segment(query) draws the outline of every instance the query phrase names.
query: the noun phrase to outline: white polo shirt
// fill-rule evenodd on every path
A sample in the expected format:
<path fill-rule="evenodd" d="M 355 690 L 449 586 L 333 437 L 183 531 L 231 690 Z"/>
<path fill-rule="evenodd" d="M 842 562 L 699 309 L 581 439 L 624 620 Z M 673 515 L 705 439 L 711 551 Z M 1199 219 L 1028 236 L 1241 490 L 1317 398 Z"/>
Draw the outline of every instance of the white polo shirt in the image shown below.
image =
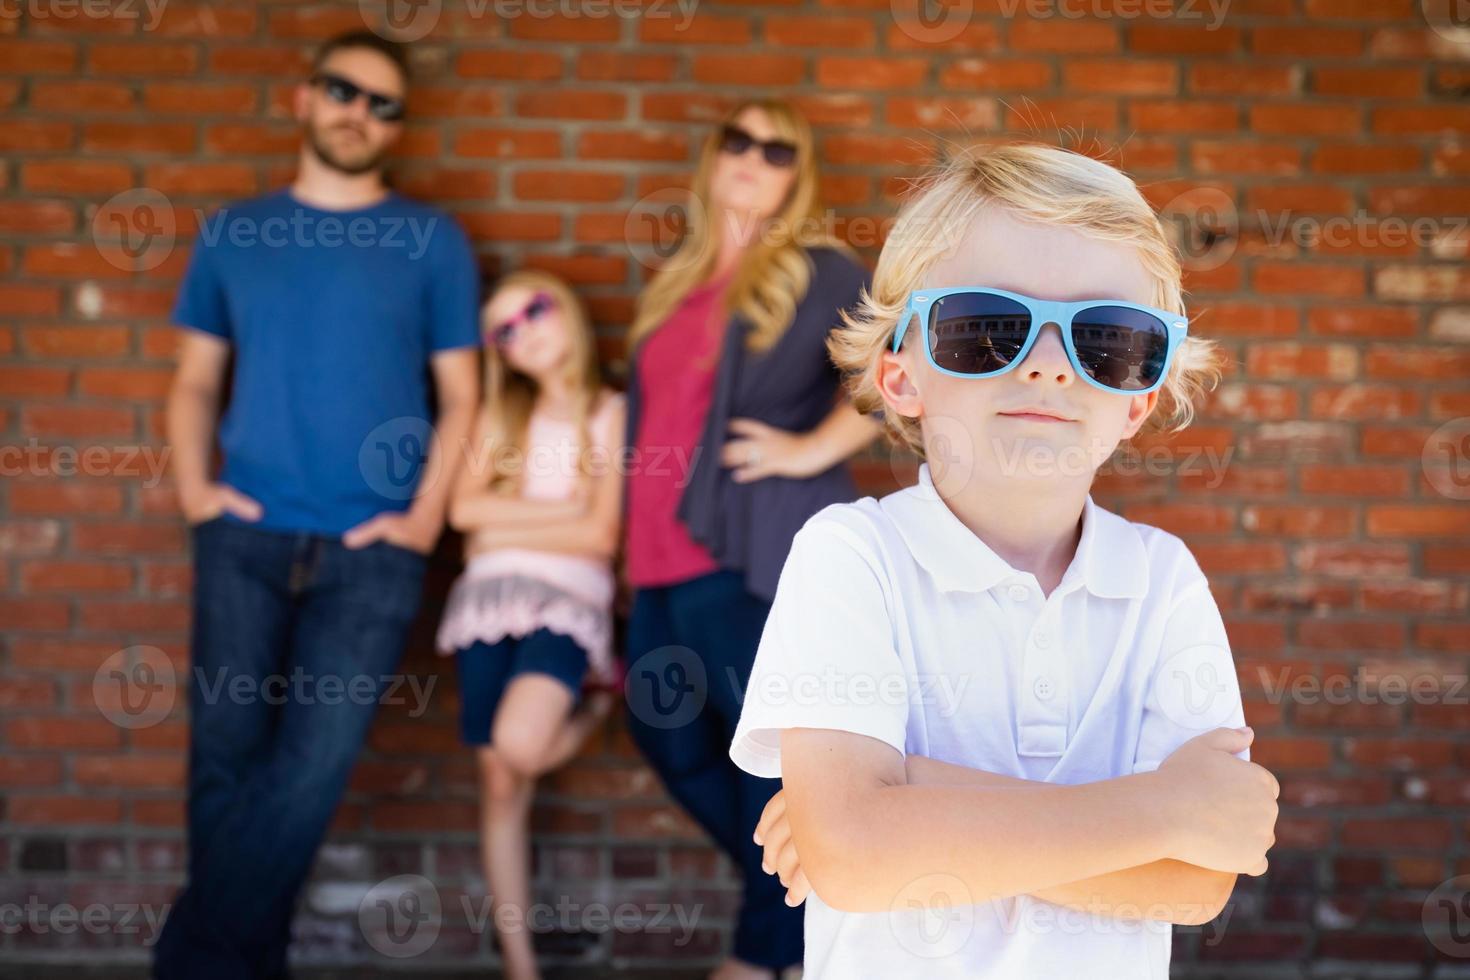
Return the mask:
<path fill-rule="evenodd" d="M 762 636 L 730 754 L 742 769 L 765 778 L 781 776 L 779 732 L 794 727 L 842 730 L 877 738 L 898 750 L 1004 775 L 1063 784 L 1091 782 L 1154 769 L 1179 745 L 1208 729 L 1244 725 L 1239 688 L 1222 619 L 1202 571 L 1180 538 L 1156 528 L 1127 521 L 1086 499 L 1078 551 L 1053 594 L 1044 597 L 1033 574 L 1013 568 L 964 525 L 936 494 L 926 463 L 916 485 L 885 497 L 829 506 L 812 517 L 796 535 Z M 1168 977 L 1171 925 L 1079 912 L 1026 896 L 976 905 L 960 881 L 938 868 L 897 896 L 890 912 L 853 914 L 833 910 L 814 894 L 805 903 L 805 971 L 809 980 L 873 977 L 976 977 L 1024 980 L 1137 980 Z"/>

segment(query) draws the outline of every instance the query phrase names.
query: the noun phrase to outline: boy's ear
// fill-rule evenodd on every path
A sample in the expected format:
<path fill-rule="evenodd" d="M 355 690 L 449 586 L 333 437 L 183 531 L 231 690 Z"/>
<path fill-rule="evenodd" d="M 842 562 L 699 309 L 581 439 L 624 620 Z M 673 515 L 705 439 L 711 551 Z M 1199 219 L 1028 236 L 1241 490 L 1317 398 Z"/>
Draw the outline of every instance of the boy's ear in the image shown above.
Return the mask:
<path fill-rule="evenodd" d="M 907 352 L 907 348 L 897 354 L 888 349 L 882 353 L 877 372 L 876 385 L 887 407 L 901 416 L 917 418 L 922 414 L 922 400 L 908 366 Z"/>
<path fill-rule="evenodd" d="M 1143 395 L 1130 396 L 1129 413 L 1121 438 L 1125 440 L 1130 438 L 1136 434 L 1155 408 L 1159 397 L 1158 389 Z"/>

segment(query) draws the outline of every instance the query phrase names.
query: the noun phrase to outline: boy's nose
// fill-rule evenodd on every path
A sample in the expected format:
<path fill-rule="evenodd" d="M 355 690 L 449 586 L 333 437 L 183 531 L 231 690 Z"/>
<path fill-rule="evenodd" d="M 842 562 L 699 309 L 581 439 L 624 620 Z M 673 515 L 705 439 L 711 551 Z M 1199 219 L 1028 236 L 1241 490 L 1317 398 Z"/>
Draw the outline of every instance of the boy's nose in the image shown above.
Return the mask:
<path fill-rule="evenodd" d="M 1041 333 L 1019 369 L 1025 381 L 1043 381 L 1051 379 L 1061 384 L 1070 384 L 1075 378 L 1075 373 L 1066 352 L 1059 326 L 1055 323 L 1047 323 L 1042 326 Z"/>

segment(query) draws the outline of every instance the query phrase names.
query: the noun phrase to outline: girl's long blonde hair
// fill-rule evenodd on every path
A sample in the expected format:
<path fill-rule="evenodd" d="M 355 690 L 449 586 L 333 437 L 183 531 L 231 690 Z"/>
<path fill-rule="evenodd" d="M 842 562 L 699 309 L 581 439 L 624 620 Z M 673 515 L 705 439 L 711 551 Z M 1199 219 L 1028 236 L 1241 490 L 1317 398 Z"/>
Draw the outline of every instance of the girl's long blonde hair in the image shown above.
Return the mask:
<path fill-rule="evenodd" d="M 746 251 L 726 295 L 727 310 L 740 313 L 752 325 L 746 340 L 749 350 L 768 350 L 791 324 L 797 306 L 810 284 L 811 264 L 802 247 L 821 245 L 847 249 L 846 245 L 827 232 L 822 223 L 815 149 L 809 124 L 795 108 L 780 99 L 748 100 L 734 107 L 704 139 L 692 187 L 690 206 L 703 212 L 690 218 L 682 244 L 639 296 L 627 343 L 629 351 L 667 319 L 687 293 L 710 277 L 718 255 L 719 238 L 715 233 L 716 221 L 724 220 L 711 203 L 710 184 L 724 126 L 733 123 L 746 108 L 758 108 L 768 116 L 778 137 L 797 146 L 795 179 L 783 207 L 766 221 Z"/>
<path fill-rule="evenodd" d="M 538 392 L 537 381 L 510 366 L 494 344 L 485 345 L 484 392 L 479 431 L 485 435 L 481 449 L 489 453 L 490 466 L 484 467 L 483 485 L 500 492 L 518 493 L 527 453 L 527 430 Z M 570 351 L 564 370 L 569 389 L 580 395 L 575 399 L 573 420 L 579 448 L 591 446 L 590 423 L 602 385 L 594 337 L 587 311 L 573 290 L 557 276 L 538 270 L 520 270 L 503 277 L 482 308 L 482 319 L 495 295 L 517 286 L 550 295 L 564 318 Z M 577 458 L 579 476 L 587 476 L 587 453 L 579 452 Z"/>
<path fill-rule="evenodd" d="M 843 325 L 828 338 L 828 349 L 843 374 L 854 404 L 862 412 L 881 413 L 892 440 L 924 456 L 919 420 L 887 412 L 875 381 L 882 354 L 889 348 L 911 291 L 922 287 L 932 266 L 957 246 L 981 207 L 995 203 L 1023 220 L 1075 228 L 1088 236 L 1133 246 L 1156 285 L 1149 305 L 1184 315 L 1181 266 L 1175 249 L 1158 217 L 1131 178 L 1110 165 L 1076 152 L 1042 144 L 1003 143 L 973 146 L 960 150 L 920 183 L 901 210 L 878 260 L 871 285 L 853 311 L 842 312 Z M 1193 420 L 1196 400 L 1219 381 L 1221 354 L 1216 342 L 1189 335 L 1174 356 L 1155 409 L 1145 424 L 1145 431 L 1180 431 Z"/>

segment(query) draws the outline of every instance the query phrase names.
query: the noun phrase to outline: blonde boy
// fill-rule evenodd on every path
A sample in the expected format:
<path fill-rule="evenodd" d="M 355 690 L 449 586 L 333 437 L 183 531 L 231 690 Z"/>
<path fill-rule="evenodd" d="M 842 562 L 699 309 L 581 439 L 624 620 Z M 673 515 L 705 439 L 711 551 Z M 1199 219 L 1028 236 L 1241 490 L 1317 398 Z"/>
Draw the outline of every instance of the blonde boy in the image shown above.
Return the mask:
<path fill-rule="evenodd" d="M 819 511 L 796 536 L 763 634 L 730 754 L 748 772 L 784 779 L 756 834 L 795 901 L 806 898 L 806 974 L 810 980 L 859 977 L 1166 978 L 1172 923 L 1205 923 L 1224 907 L 1238 874 L 1262 874 L 1273 838 L 1278 783 L 1247 756 L 1249 740 L 1224 625 L 1198 564 L 1178 537 L 1102 510 L 1089 495 L 1097 468 L 1146 424 L 1182 429 L 1214 372 L 1214 346 L 1187 333 L 1177 260 L 1157 218 L 1131 180 L 1109 165 L 1054 147 L 1000 144 L 959 154 L 906 206 L 879 260 L 871 293 L 830 342 L 860 410 L 881 412 L 893 435 L 924 458 L 917 487 Z"/>

